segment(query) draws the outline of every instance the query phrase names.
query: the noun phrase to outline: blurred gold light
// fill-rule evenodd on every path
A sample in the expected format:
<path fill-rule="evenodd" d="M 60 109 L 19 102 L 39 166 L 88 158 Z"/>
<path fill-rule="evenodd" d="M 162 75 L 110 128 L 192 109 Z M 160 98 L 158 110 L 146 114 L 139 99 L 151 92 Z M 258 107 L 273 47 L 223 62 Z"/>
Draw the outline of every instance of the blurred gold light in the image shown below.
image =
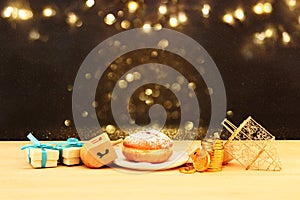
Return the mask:
<path fill-rule="evenodd" d="M 259 44 L 259 45 L 263 44 L 266 37 L 265 32 L 260 32 L 262 33 L 257 32 L 259 33 L 255 33 L 254 36 L 254 42 L 255 44 Z"/>
<path fill-rule="evenodd" d="M 126 88 L 128 84 L 127 83 L 125 80 L 120 80 L 118 83 L 119 87 L 122 89 Z"/>
<path fill-rule="evenodd" d="M 131 82 L 134 81 L 134 75 L 132 73 L 128 73 L 125 78 L 127 82 Z"/>
<path fill-rule="evenodd" d="M 264 13 L 264 4 L 262 3 L 256 3 L 258 4 L 254 5 L 253 9 L 254 13 L 259 15 Z"/>
<path fill-rule="evenodd" d="M 287 44 L 288 43 L 291 41 L 291 37 L 290 36 L 287 32 L 283 32 L 282 35 L 282 39 L 283 43 Z"/>
<path fill-rule="evenodd" d="M 32 40 L 36 40 L 40 39 L 40 33 L 36 30 L 31 30 L 29 33 L 29 39 Z"/>
<path fill-rule="evenodd" d="M 51 7 L 47 7 L 45 8 L 44 8 L 42 12 L 44 17 L 51 17 L 56 15 L 56 11 L 52 8 Z"/>
<path fill-rule="evenodd" d="M 145 22 L 145 23 L 142 28 L 144 28 L 142 29 L 146 32 L 149 32 L 151 29 L 151 24 L 149 22 Z"/>
<path fill-rule="evenodd" d="M 295 7 L 297 3 L 297 1 L 295 0 L 286 0 L 286 4 L 291 8 Z"/>
<path fill-rule="evenodd" d="M 121 27 L 124 29 L 129 29 L 130 27 L 130 21 L 128 20 L 123 20 L 121 23 Z"/>
<path fill-rule="evenodd" d="M 226 13 L 223 17 L 223 22 L 228 24 L 233 25 L 234 23 L 234 19 L 232 14 L 227 13 L 227 15 Z"/>
<path fill-rule="evenodd" d="M 185 124 L 185 130 L 189 130 L 188 131 L 192 130 L 194 126 L 193 122 L 189 121 L 188 120 Z"/>
<path fill-rule="evenodd" d="M 298 22 L 300 25 L 300 14 L 298 17 Z"/>
<path fill-rule="evenodd" d="M 145 90 L 145 94 L 149 96 L 152 94 L 152 89 L 149 88 Z"/>
<path fill-rule="evenodd" d="M 86 4 L 86 6 L 90 8 L 94 6 L 95 2 L 94 0 L 87 0 L 85 4 Z"/>
<path fill-rule="evenodd" d="M 106 132 L 110 134 L 113 134 L 116 130 L 115 126 L 111 125 L 107 125 L 105 129 Z"/>
<path fill-rule="evenodd" d="M 178 14 L 178 18 L 179 22 L 184 24 L 185 23 L 186 23 L 188 19 L 185 12 L 179 12 Z"/>
<path fill-rule="evenodd" d="M 76 14 L 72 12 L 69 12 L 67 16 L 66 22 L 71 25 L 73 25 L 77 22 L 78 18 Z"/>
<path fill-rule="evenodd" d="M 33 16 L 33 14 L 31 10 L 23 9 L 19 9 L 18 12 L 18 18 L 21 20 L 27 20 L 32 18 Z"/>
<path fill-rule="evenodd" d="M 154 29 L 157 30 L 161 30 L 162 29 L 162 25 L 159 23 L 158 23 L 154 25 Z"/>
<path fill-rule="evenodd" d="M 178 20 L 176 16 L 171 16 L 169 20 L 169 25 L 172 27 L 177 27 L 179 24 Z"/>
<path fill-rule="evenodd" d="M 14 10 L 12 6 L 8 6 L 4 8 L 1 14 L 2 17 L 4 18 L 8 18 L 12 16 L 13 10 Z"/>
<path fill-rule="evenodd" d="M 234 17 L 239 20 L 242 21 L 246 20 L 245 19 L 245 15 L 244 12 L 242 8 L 237 8 L 234 13 Z"/>
<path fill-rule="evenodd" d="M 263 9 L 264 13 L 267 13 L 268 14 L 272 12 L 272 4 L 268 2 L 266 2 L 265 4 L 264 2 Z"/>
<path fill-rule="evenodd" d="M 135 13 L 139 6 L 139 4 L 137 2 L 133 1 L 129 1 L 127 7 L 128 7 L 128 11 L 131 13 Z"/>
<path fill-rule="evenodd" d="M 274 30 L 271 28 L 269 28 L 265 30 L 265 35 L 267 38 L 271 38 L 274 34 Z"/>
<path fill-rule="evenodd" d="M 116 20 L 115 16 L 111 13 L 110 13 L 106 15 L 104 19 L 104 21 L 107 25 L 111 25 L 115 23 L 116 21 Z"/>
<path fill-rule="evenodd" d="M 69 120 L 65 120 L 64 123 L 66 127 L 67 125 L 67 127 L 71 125 L 71 121 Z"/>
<path fill-rule="evenodd" d="M 210 13 L 211 8 L 209 4 L 204 4 L 201 10 L 202 12 L 203 17 L 208 18 Z"/>
<path fill-rule="evenodd" d="M 167 12 L 167 6 L 165 5 L 160 5 L 158 9 L 159 13 L 163 15 L 165 15 Z"/>

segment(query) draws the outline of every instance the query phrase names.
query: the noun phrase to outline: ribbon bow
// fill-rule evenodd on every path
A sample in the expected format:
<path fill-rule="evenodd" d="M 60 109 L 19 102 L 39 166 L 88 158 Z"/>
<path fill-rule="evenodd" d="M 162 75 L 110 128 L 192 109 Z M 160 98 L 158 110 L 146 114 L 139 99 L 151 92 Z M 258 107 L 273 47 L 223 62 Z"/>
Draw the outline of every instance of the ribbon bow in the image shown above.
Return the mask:
<path fill-rule="evenodd" d="M 27 138 L 34 144 L 28 145 L 24 145 L 26 146 L 21 147 L 21 150 L 28 149 L 28 157 L 29 163 L 31 163 L 30 150 L 30 148 L 40 148 L 42 152 L 41 168 L 45 168 L 46 166 L 47 157 L 47 153 L 45 149 L 56 149 L 53 146 L 45 144 L 41 144 L 30 132 L 27 136 Z"/>

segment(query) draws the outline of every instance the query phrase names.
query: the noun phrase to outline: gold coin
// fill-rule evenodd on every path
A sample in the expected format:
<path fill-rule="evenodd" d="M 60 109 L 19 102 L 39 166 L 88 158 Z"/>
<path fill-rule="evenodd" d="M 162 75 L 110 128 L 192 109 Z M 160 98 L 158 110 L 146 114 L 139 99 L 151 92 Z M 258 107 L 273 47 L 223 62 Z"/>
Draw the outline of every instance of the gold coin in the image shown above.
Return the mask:
<path fill-rule="evenodd" d="M 192 174 L 196 172 L 196 169 L 191 165 L 189 166 L 179 168 L 179 170 L 181 173 L 188 174 Z"/>
<path fill-rule="evenodd" d="M 207 169 L 207 172 L 221 172 L 223 170 L 221 169 Z"/>

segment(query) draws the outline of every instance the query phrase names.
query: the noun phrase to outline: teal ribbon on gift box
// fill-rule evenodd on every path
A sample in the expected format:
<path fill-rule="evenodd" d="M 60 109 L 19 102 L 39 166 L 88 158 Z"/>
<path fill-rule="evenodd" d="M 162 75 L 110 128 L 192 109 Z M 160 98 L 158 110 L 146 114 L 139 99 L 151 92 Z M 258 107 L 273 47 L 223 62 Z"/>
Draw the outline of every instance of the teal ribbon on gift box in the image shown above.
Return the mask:
<path fill-rule="evenodd" d="M 70 139 L 66 139 L 68 140 L 64 142 L 52 142 L 49 144 L 54 144 L 55 146 L 53 147 L 57 150 L 59 150 L 59 159 L 60 163 L 63 163 L 63 159 L 62 155 L 63 153 L 63 149 L 73 147 L 82 147 L 84 143 L 79 141 L 77 138 L 68 138 Z"/>
<path fill-rule="evenodd" d="M 41 168 L 45 168 L 46 167 L 47 157 L 47 153 L 45 149 L 49 149 L 56 150 L 54 146 L 46 144 L 41 144 L 30 132 L 27 136 L 27 138 L 34 144 L 28 145 L 24 145 L 26 146 L 21 147 L 21 150 L 28 149 L 28 157 L 29 163 L 31 163 L 30 150 L 30 148 L 40 148 L 42 152 Z"/>

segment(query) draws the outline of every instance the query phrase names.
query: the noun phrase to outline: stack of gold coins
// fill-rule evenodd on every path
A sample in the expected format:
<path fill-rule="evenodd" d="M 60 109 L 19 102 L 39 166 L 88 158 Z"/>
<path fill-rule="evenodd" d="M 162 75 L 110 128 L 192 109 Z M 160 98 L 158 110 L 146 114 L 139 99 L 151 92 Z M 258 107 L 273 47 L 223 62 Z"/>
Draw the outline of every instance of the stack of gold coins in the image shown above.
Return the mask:
<path fill-rule="evenodd" d="M 207 170 L 209 172 L 217 172 L 222 170 L 222 165 L 224 157 L 223 141 L 219 139 L 218 139 L 214 141 L 211 151 L 209 151 L 210 155 L 210 164 Z"/>

